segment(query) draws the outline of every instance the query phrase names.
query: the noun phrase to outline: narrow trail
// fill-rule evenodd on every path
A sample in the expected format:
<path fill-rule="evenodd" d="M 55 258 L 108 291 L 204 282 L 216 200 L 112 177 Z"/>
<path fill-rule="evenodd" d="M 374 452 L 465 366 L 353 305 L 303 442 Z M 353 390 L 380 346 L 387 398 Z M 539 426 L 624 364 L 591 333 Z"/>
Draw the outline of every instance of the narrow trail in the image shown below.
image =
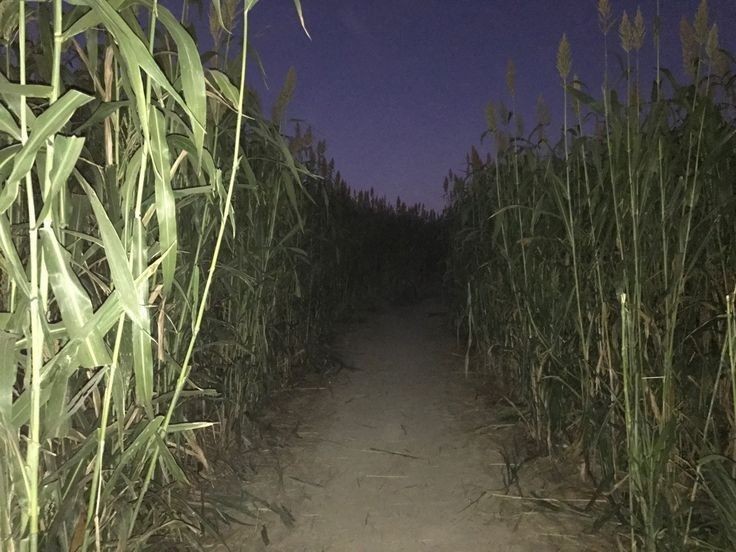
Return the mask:
<path fill-rule="evenodd" d="M 579 541 L 574 519 L 563 529 L 561 522 L 503 497 L 505 462 L 493 434 L 503 430 L 462 374 L 463 361 L 436 311 L 438 306 L 427 303 L 369 316 L 339 341 L 339 351 L 347 366 L 329 388 L 303 388 L 287 409 L 299 420 L 288 443 L 281 443 L 275 469 L 258 469 L 248 486 L 252 493 L 287 508 L 296 521 L 288 528 L 271 511 L 264 511 L 263 525 L 238 530 L 227 539 L 230 550 L 325 551 L 446 551 L 450 552 L 592 550 Z"/>

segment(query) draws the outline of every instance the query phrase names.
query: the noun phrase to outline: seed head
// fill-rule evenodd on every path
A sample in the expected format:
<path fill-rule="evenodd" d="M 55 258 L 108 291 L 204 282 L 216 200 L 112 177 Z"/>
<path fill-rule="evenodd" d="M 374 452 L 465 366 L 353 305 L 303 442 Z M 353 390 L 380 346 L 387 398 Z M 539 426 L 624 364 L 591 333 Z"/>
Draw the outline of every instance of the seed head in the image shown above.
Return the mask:
<path fill-rule="evenodd" d="M 683 67 L 686 73 L 690 76 L 694 76 L 694 67 L 698 58 L 698 48 L 693 27 L 687 19 L 683 17 L 680 23 L 680 35 L 682 51 L 682 57 Z"/>
<path fill-rule="evenodd" d="M 557 54 L 557 70 L 564 83 L 565 83 L 570 72 L 572 63 L 571 54 L 571 49 L 565 33 L 564 33 L 560 42 Z"/>
<path fill-rule="evenodd" d="M 634 50 L 639 51 L 643 45 L 645 34 L 646 33 L 644 19 L 640 7 L 638 7 L 635 17 L 632 31 L 632 35 Z"/>
<path fill-rule="evenodd" d="M 634 27 L 632 24 L 626 11 L 624 11 L 619 28 L 619 33 L 623 50 L 628 53 L 634 48 Z"/>
<path fill-rule="evenodd" d="M 296 86 L 297 76 L 295 68 L 292 66 L 288 70 L 283 87 L 277 99 L 272 108 L 272 119 L 274 123 L 281 124 L 287 107 L 292 98 Z"/>
<path fill-rule="evenodd" d="M 718 29 L 717 24 L 714 23 L 709 31 L 706 46 L 706 53 L 709 59 L 713 62 L 716 58 L 718 54 L 719 50 L 719 42 Z"/>
<path fill-rule="evenodd" d="M 609 0 L 598 0 L 598 18 L 600 27 L 603 34 L 607 35 L 613 25 L 613 21 L 611 5 L 610 6 Z"/>
<path fill-rule="evenodd" d="M 694 28 L 695 38 L 698 45 L 703 46 L 705 45 L 708 39 L 708 35 L 709 31 L 708 26 L 708 11 L 707 0 L 701 0 L 701 1 L 695 15 L 693 24 Z"/>

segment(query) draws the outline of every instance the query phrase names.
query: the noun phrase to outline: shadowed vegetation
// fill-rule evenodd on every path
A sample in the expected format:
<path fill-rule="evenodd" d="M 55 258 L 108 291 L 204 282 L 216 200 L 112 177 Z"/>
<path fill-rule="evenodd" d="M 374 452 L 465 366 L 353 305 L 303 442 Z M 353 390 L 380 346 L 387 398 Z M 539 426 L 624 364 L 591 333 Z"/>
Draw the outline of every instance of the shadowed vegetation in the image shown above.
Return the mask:
<path fill-rule="evenodd" d="M 248 18 L 255 0 L 212 2 L 210 30 L 219 51 L 199 54 L 188 23 L 197 8 L 186 1 L 176 15 L 154 0 L 43 2 L 0 1 L 4 61 L 0 83 L 0 264 L 2 279 L 0 326 L 0 544 L 1 550 L 133 550 L 168 544 L 193 547 L 222 515 L 206 497 L 196 496 L 188 485 L 197 469 L 208 470 L 207 446 L 240 443 L 241 422 L 270 390 L 286 382 L 294 370 L 315 361 L 337 312 L 346 310 L 381 267 L 358 265 L 359 258 L 386 236 L 384 224 L 407 229 L 407 241 L 431 214 L 401 205 L 397 212 L 375 198 L 355 197 L 309 144 L 285 138 L 280 127 L 294 83 L 291 74 L 269 120 L 260 112 L 258 100 L 246 84 Z"/>
<path fill-rule="evenodd" d="M 730 550 L 736 548 L 736 217 L 736 88 L 731 55 L 721 49 L 705 3 L 681 28 L 685 80 L 658 66 L 653 84 L 640 75 L 639 58 L 648 28 L 641 14 L 615 16 L 607 0 L 597 3 L 606 54 L 602 92 L 591 92 L 573 73 L 573 50 L 563 36 L 556 61 L 564 96 L 562 133 L 551 133 L 548 109 L 540 103 L 537 125 L 526 134 L 514 107 L 514 65 L 506 73 L 512 108 L 488 106 L 486 138 L 495 146 L 485 159 L 473 148 L 464 177 L 451 174 L 446 183 L 448 205 L 444 215 L 349 188 L 311 131 L 287 126 L 286 113 L 297 75 L 290 71 L 269 118 L 247 84 L 249 15 L 257 0 L 210 1 L 210 30 L 217 51 L 199 52 L 191 23 L 199 7 L 185 0 L 176 14 L 155 0 L 0 1 L 0 338 L 0 549 L 9 551 L 195 548 L 229 518 L 221 505 L 189 484 L 210 468 L 210 452 L 241 447 L 247 422 L 261 401 L 303 369 L 325 365 L 326 345 L 338 321 L 380 302 L 410 303 L 440 290 L 440 267 L 473 356 L 517 409 L 542 452 L 582 464 L 581 473 L 609 502 L 605 518 L 621 526 L 621 546 L 637 550 Z M 619 39 L 623 74 L 611 80 L 607 58 Z M 657 23 L 649 32 L 659 55 Z M 301 20 L 301 4 L 295 0 L 295 20 Z"/>
<path fill-rule="evenodd" d="M 499 105 L 488 106 L 488 136 L 496 146 L 485 162 L 474 149 L 469 157 L 467 177 L 451 175 L 447 183 L 452 248 L 449 271 L 477 358 L 523 412 L 530 433 L 547 453 L 582 459 L 582 472 L 609 500 L 611 517 L 628 531 L 632 550 L 733 549 L 736 514 L 736 360 L 734 342 L 736 138 L 732 57 L 718 46 L 718 27 L 710 21 L 704 1 L 692 21 L 684 19 L 681 26 L 685 83 L 659 66 L 654 83 L 642 83 L 638 61 L 647 28 L 641 15 L 615 17 L 607 0 L 599 1 L 599 19 L 606 43 L 620 40 L 623 75 L 612 84 L 606 64 L 602 94 L 591 92 L 572 74 L 573 54 L 565 36 L 560 44 L 556 65 L 565 94 L 563 134 L 549 137 L 547 110 L 541 105 L 537 126 L 525 135 L 515 112 Z M 514 78 L 512 65 L 506 79 L 513 102 Z M 655 49 L 660 47 L 656 21 L 652 33 Z"/>

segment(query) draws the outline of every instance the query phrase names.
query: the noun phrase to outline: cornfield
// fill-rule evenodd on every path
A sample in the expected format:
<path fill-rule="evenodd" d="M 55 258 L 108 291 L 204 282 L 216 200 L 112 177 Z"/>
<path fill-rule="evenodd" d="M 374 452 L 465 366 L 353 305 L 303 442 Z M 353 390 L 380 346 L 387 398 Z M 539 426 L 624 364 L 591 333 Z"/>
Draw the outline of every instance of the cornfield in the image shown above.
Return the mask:
<path fill-rule="evenodd" d="M 557 66 L 564 95 L 562 134 L 549 131 L 549 109 L 541 103 L 536 126 L 526 134 L 515 111 L 500 104 L 488 105 L 486 137 L 493 140 L 494 150 L 484 161 L 475 148 L 468 157 L 467 177 L 451 174 L 446 182 L 451 248 L 448 272 L 474 353 L 509 399 L 517 404 L 529 431 L 544 452 L 582 461 L 581 472 L 608 501 L 608 516 L 627 530 L 631 550 L 736 549 L 736 277 L 734 250 L 736 182 L 736 97 L 731 56 L 718 47 L 718 27 L 710 21 L 704 1 L 691 21 L 684 18 L 680 28 L 686 82 L 678 81 L 673 72 L 658 66 L 654 83 L 642 83 L 638 62 L 647 29 L 641 12 L 616 18 L 607 0 L 598 1 L 598 14 L 606 52 L 602 93 L 590 92 L 573 73 L 573 50 L 564 36 L 559 46 Z M 607 66 L 617 40 L 624 69 L 620 79 Z M 506 77 L 512 105 L 515 97 L 512 64 Z M 659 24 L 655 21 L 651 35 L 660 60 Z"/>

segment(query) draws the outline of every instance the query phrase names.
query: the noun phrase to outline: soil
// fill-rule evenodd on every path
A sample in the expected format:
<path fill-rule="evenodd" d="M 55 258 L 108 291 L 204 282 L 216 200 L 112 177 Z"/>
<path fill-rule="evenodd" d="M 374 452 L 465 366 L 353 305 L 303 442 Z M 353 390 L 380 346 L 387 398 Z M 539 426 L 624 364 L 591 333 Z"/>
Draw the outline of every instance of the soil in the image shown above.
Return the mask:
<path fill-rule="evenodd" d="M 589 532 L 594 516 L 580 513 L 592 493 L 561 463 L 541 458 L 521 464 L 529 455 L 518 419 L 508 420 L 509 409 L 488 404 L 476 381 L 465 379 L 463 355 L 446 324 L 441 305 L 431 301 L 416 306 L 385 309 L 352 326 L 336 344 L 343 366 L 328 379 L 305 380 L 273 400 L 261 422 L 263 437 L 251 443 L 250 450 L 234 460 L 250 516 L 244 519 L 247 525 L 235 526 L 214 550 L 304 552 L 495 551 L 548 551 L 611 550 L 616 548 Z"/>

